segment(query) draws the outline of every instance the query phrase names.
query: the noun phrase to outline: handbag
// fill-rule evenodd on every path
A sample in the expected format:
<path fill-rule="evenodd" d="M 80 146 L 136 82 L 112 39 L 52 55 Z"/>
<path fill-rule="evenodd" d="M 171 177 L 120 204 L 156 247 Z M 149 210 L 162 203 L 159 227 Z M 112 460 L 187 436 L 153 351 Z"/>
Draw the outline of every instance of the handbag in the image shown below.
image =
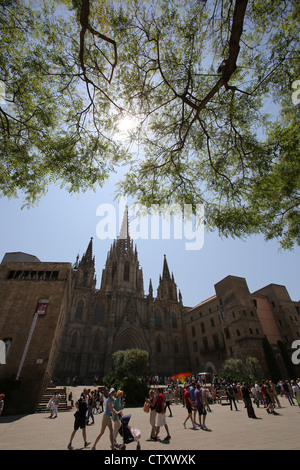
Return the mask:
<path fill-rule="evenodd" d="M 145 402 L 144 405 L 143 409 L 145 413 L 148 413 L 150 409 L 150 407 L 149 403 Z"/>

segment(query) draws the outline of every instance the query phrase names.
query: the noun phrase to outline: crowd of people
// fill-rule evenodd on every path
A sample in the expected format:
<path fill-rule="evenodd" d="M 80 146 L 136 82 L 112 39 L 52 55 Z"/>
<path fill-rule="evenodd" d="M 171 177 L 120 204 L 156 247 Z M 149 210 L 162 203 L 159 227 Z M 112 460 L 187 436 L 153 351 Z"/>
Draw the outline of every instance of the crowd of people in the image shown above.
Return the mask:
<path fill-rule="evenodd" d="M 167 434 L 164 440 L 169 440 L 171 438 L 166 418 L 166 414 L 169 409 L 169 418 L 173 415 L 170 407 L 170 403 L 181 404 L 186 408 L 187 414 L 182 424 L 185 429 L 189 421 L 192 429 L 199 429 L 208 430 L 206 423 L 207 414 L 212 411 L 210 405 L 217 402 L 222 403 L 222 398 L 226 400 L 231 410 L 238 410 L 238 405 L 240 401 L 246 409 L 249 418 L 257 419 L 255 414 L 254 407 L 264 407 L 267 413 L 277 415 L 275 408 L 281 408 L 281 404 L 279 398 L 285 396 L 291 406 L 297 404 L 300 408 L 300 379 L 290 381 L 286 380 L 279 381 L 276 385 L 271 381 L 255 382 L 249 386 L 245 383 L 235 383 L 224 379 L 220 381 L 215 375 L 211 384 L 207 384 L 199 379 L 193 377 L 189 377 L 184 385 L 178 385 L 178 382 L 172 383 L 163 388 L 150 388 L 149 395 L 145 401 L 144 410 L 150 413 L 150 439 L 156 440 L 161 427 L 163 426 L 166 430 Z"/>
<path fill-rule="evenodd" d="M 186 410 L 186 416 L 182 424 L 184 430 L 190 422 L 192 429 L 210 430 L 206 427 L 207 416 L 212 410 L 212 403 L 222 403 L 224 399 L 230 410 L 237 410 L 241 403 L 243 407 L 247 409 L 248 417 L 256 419 L 255 408 L 263 407 L 268 414 L 278 414 L 276 410 L 282 407 L 282 397 L 284 401 L 284 406 L 287 402 L 292 406 L 298 405 L 300 408 L 300 379 L 292 380 L 280 380 L 275 384 L 270 380 L 256 381 L 248 385 L 246 383 L 220 379 L 215 374 L 209 384 L 199 377 L 187 377 L 184 384 L 172 380 L 166 385 L 149 384 L 149 396 L 145 397 L 144 409 L 149 415 L 150 434 L 149 439 L 157 441 L 162 427 L 166 430 L 166 436 L 161 440 L 169 441 L 171 436 L 166 416 L 172 417 L 175 409 L 174 405 L 184 406 Z M 108 428 L 111 449 L 116 450 L 121 448 L 122 444 L 118 443 L 118 437 L 124 405 L 124 394 L 122 390 L 117 391 L 112 387 L 105 396 L 99 386 L 93 390 L 85 388 L 81 394 L 79 399 L 74 403 L 71 390 L 68 396 L 71 406 L 75 406 L 74 425 L 67 448 L 73 450 L 72 442 L 77 431 L 81 429 L 85 448 L 92 443 L 87 441 L 86 427 L 95 423 L 94 413 L 103 413 L 101 428 L 92 446 L 92 450 L 96 449 L 97 444 Z M 57 417 L 59 404 L 62 398 L 57 390 L 48 403 L 51 419 Z M 5 394 L 1 394 L 0 399 L 0 416 L 3 410 Z"/>
<path fill-rule="evenodd" d="M 167 420 L 167 412 L 169 417 L 173 416 L 171 404 L 184 406 L 187 413 L 182 425 L 185 430 L 189 421 L 192 429 L 198 429 L 209 430 L 206 425 L 207 414 L 212 411 L 211 407 L 212 403 L 222 403 L 222 400 L 226 400 L 230 410 L 238 410 L 239 402 L 247 409 L 248 417 L 257 419 L 254 408 L 264 407 L 268 414 L 278 414 L 275 410 L 282 407 L 280 398 L 284 396 L 292 407 L 297 404 L 300 408 L 300 379 L 290 381 L 286 380 L 279 381 L 275 384 L 270 380 L 256 381 L 248 386 L 246 383 L 230 381 L 213 376 L 211 383 L 207 384 L 199 377 L 187 377 L 183 386 L 177 379 L 164 386 L 157 385 L 159 379 L 149 384 L 149 396 L 145 398 L 144 411 L 149 413 L 150 434 L 149 439 L 154 441 L 158 440 L 161 428 L 165 428 L 166 434 L 162 441 L 169 441 L 171 436 Z M 123 445 L 117 442 L 124 403 L 124 394 L 121 389 L 116 392 L 114 388 L 110 388 L 106 400 L 99 387 L 94 390 L 85 389 L 75 404 L 76 410 L 75 415 L 74 428 L 71 434 L 68 449 L 73 449 L 72 442 L 77 430 L 81 429 L 85 448 L 92 443 L 86 439 L 86 426 L 94 423 L 94 412 L 103 413 L 101 428 L 92 446 L 93 451 L 107 428 L 109 433 L 110 443 L 113 450 L 118 449 Z M 51 418 L 56 416 L 60 397 L 57 391 L 50 401 Z M 72 391 L 67 399 L 73 404 Z"/>
<path fill-rule="evenodd" d="M 76 411 L 74 415 L 74 428 L 71 434 L 68 449 L 73 450 L 72 442 L 77 431 L 81 429 L 85 448 L 92 442 L 87 442 L 86 431 L 86 426 L 94 423 L 94 410 L 99 408 L 99 412 L 103 414 L 101 429 L 94 442 L 91 450 L 95 450 L 97 444 L 106 430 L 108 429 L 112 451 L 117 449 L 121 446 L 117 442 L 117 438 L 120 427 L 120 421 L 119 417 L 121 416 L 123 407 L 123 391 L 118 389 L 117 393 L 114 388 L 111 388 L 105 401 L 105 405 L 103 408 L 104 398 L 103 394 L 100 389 L 92 390 L 85 388 L 81 394 L 79 399 L 75 402 Z M 91 418 L 93 422 L 89 422 Z"/>

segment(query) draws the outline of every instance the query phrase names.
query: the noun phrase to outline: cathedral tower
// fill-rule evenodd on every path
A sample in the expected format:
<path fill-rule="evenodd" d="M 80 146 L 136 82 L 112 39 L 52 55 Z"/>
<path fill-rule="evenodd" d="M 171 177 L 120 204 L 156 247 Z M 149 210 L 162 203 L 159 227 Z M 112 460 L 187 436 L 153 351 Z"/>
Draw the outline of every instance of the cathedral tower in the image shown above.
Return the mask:
<path fill-rule="evenodd" d="M 137 295 L 144 296 L 143 277 L 142 269 L 140 268 L 136 248 L 133 247 L 133 242 L 130 238 L 129 232 L 128 211 L 126 208 L 120 232 L 120 236 L 114 241 L 108 254 L 105 267 L 102 274 L 101 286 L 100 290 L 107 293 L 111 292 L 130 293 Z"/>
<path fill-rule="evenodd" d="M 76 262 L 73 268 L 73 272 L 75 273 L 75 286 L 78 287 L 95 288 L 96 283 L 95 270 L 95 258 L 93 255 L 93 238 L 91 237 L 90 241 L 86 250 L 80 261 L 79 258 L 79 254 L 77 257 Z"/>
<path fill-rule="evenodd" d="M 164 255 L 163 269 L 162 276 L 160 276 L 159 281 L 159 285 L 157 291 L 157 296 L 159 299 L 166 300 L 172 300 L 177 302 L 177 289 L 173 274 L 173 272 L 171 277 L 169 270 L 168 264 L 167 262 L 166 255 Z"/>

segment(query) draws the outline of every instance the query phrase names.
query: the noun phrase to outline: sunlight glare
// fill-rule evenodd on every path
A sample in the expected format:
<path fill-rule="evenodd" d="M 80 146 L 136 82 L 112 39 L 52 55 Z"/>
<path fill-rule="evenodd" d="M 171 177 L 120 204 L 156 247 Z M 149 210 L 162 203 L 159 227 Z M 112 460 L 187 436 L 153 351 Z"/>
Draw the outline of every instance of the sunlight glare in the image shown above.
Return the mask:
<path fill-rule="evenodd" d="M 119 132 L 124 134 L 129 133 L 135 129 L 137 127 L 138 123 L 138 119 L 133 116 L 125 115 L 119 120 L 118 127 Z"/>

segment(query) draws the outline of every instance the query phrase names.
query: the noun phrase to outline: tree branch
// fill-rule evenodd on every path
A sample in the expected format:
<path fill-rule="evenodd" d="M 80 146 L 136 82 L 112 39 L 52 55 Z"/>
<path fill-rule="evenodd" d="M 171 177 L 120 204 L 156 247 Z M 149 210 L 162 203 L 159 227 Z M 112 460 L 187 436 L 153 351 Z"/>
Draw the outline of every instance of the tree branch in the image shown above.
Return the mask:
<path fill-rule="evenodd" d="M 89 31 L 92 35 L 97 37 L 113 45 L 114 51 L 114 60 L 112 63 L 106 58 L 112 67 L 112 70 L 109 78 L 107 78 L 103 75 L 106 80 L 110 83 L 112 79 L 115 68 L 117 64 L 117 49 L 116 42 L 112 39 L 104 35 L 96 30 L 91 26 L 89 22 L 90 8 L 90 0 L 82 0 L 81 8 L 80 13 L 80 22 L 81 26 L 80 37 L 80 49 L 79 53 L 80 63 L 83 71 L 86 77 L 86 69 L 84 61 L 84 44 L 86 31 Z"/>

